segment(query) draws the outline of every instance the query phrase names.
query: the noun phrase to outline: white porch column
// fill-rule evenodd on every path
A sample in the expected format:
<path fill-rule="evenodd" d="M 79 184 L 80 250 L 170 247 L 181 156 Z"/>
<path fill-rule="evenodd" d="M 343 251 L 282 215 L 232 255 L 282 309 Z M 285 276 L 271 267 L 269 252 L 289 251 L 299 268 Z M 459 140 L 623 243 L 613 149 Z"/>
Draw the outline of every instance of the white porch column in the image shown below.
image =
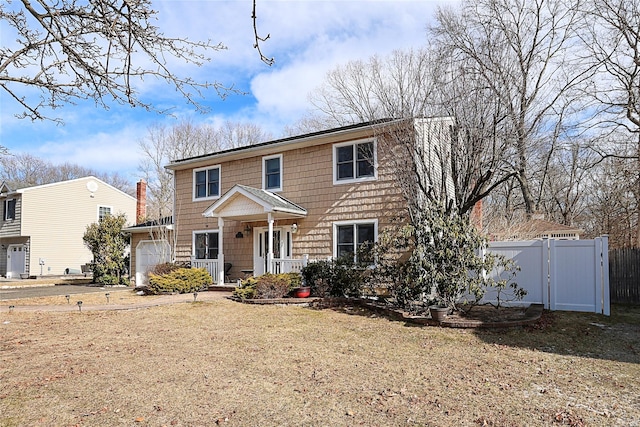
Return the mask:
<path fill-rule="evenodd" d="M 220 285 L 224 284 L 224 249 L 223 242 L 224 220 L 222 217 L 218 217 L 218 244 L 219 248 L 218 261 L 218 268 L 217 270 L 218 274 L 218 278 L 213 280 L 216 280 L 217 284 Z"/>
<path fill-rule="evenodd" d="M 272 213 L 268 212 L 268 237 L 267 242 L 268 240 L 267 257 L 267 273 L 273 273 L 273 226 L 274 222 L 273 218 Z"/>

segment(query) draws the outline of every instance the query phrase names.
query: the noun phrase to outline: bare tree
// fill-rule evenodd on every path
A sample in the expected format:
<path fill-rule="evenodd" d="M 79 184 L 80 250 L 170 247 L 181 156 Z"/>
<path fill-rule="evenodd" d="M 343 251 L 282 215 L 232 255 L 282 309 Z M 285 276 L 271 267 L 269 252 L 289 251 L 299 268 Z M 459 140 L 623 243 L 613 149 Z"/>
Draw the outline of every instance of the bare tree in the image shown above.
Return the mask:
<path fill-rule="evenodd" d="M 386 118 L 404 118 L 431 115 L 433 112 L 429 101 L 433 99 L 431 94 L 434 89 L 434 66 L 438 64 L 433 60 L 431 51 L 427 49 L 419 50 L 395 51 L 387 57 L 373 56 L 368 61 L 356 60 L 337 67 L 326 75 L 324 83 L 310 96 L 311 103 L 325 116 L 331 119 L 335 125 L 341 126 L 361 122 L 366 122 Z"/>
<path fill-rule="evenodd" d="M 575 105 L 581 101 L 574 93 L 590 78 L 592 68 L 573 50 L 581 23 L 576 5 L 562 0 L 481 0 L 476 2 L 464 2 L 460 11 L 442 8 L 437 12 L 437 24 L 429 31 L 441 44 L 450 48 L 452 56 L 464 61 L 467 71 L 479 76 L 501 106 L 501 111 L 505 116 L 504 126 L 512 137 L 513 154 L 511 167 L 519 184 L 526 212 L 530 214 L 539 209 L 541 182 L 537 183 L 537 192 L 533 185 L 533 165 L 543 169 L 556 142 L 570 126 L 576 125 Z M 537 179 L 545 179 L 544 172 Z"/>
<path fill-rule="evenodd" d="M 591 172 L 593 168 L 595 155 L 587 143 L 583 143 L 579 140 L 563 144 L 557 148 L 556 153 L 549 165 L 548 170 L 549 177 L 545 180 L 546 190 L 548 197 L 544 204 L 547 217 L 555 219 L 559 222 L 568 226 L 574 226 L 577 220 L 581 219 L 586 210 L 589 199 L 586 193 L 591 183 Z"/>
<path fill-rule="evenodd" d="M 637 174 L 633 169 L 628 166 L 630 160 L 612 157 L 608 159 L 589 171 L 591 175 L 588 186 L 587 196 L 588 194 L 587 212 L 582 225 L 589 236 L 595 236 L 605 234 L 609 235 L 610 248 L 632 247 L 637 245 L 636 229 L 638 224 L 637 209 L 638 198 L 633 190 L 639 186 Z"/>
<path fill-rule="evenodd" d="M 225 49 L 222 44 L 215 44 L 210 41 L 191 41 L 185 38 L 166 37 L 153 23 L 157 12 L 153 10 L 151 0 L 100 0 L 80 2 L 73 0 L 18 0 L 0 4 L 0 20 L 8 36 L 0 47 L 0 85 L 3 91 L 16 101 L 23 110 L 19 117 L 35 119 L 50 118 L 44 110 L 90 98 L 106 109 L 111 101 L 151 109 L 155 107 L 139 97 L 138 85 L 145 79 L 161 80 L 171 85 L 190 103 L 197 107 L 202 108 L 195 98 L 203 89 L 214 88 L 223 97 L 228 90 L 219 82 L 200 82 L 188 76 L 179 76 L 172 71 L 172 61 L 179 61 L 200 65 L 210 60 L 208 53 Z M 27 88 L 38 88 L 41 96 L 33 98 Z M 8 43 L 9 38 L 16 43 Z"/>
<path fill-rule="evenodd" d="M 588 93 L 593 96 L 599 108 L 596 120 L 599 126 L 614 130 L 606 145 L 599 145 L 597 149 L 601 156 L 633 159 L 636 163 L 626 161 L 627 168 L 634 171 L 635 177 L 624 180 L 630 187 L 626 190 L 635 196 L 636 215 L 635 226 L 635 245 L 640 247 L 640 180 L 640 3 L 636 0 L 595 0 L 585 11 L 589 30 L 584 37 L 585 45 L 598 68 L 598 83 Z"/>
<path fill-rule="evenodd" d="M 218 127 L 207 125 L 197 125 L 190 121 L 185 120 L 172 127 L 157 125 L 149 128 L 147 137 L 139 142 L 139 147 L 144 155 L 138 169 L 147 183 L 148 195 L 148 205 L 147 213 L 150 218 L 159 219 L 171 214 L 173 207 L 173 175 L 163 167 L 171 161 L 188 158 L 227 149 L 259 143 L 270 139 L 271 135 L 261 129 L 256 125 L 227 121 Z"/>

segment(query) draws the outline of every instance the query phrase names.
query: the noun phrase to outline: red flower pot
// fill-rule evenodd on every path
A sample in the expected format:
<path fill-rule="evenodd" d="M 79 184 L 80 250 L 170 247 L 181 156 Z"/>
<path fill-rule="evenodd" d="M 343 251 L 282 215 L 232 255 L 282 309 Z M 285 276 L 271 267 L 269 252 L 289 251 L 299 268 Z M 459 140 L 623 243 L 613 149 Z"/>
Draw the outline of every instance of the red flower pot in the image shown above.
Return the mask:
<path fill-rule="evenodd" d="M 310 296 L 311 290 L 310 292 L 310 287 L 298 287 L 300 288 L 295 288 L 293 294 L 295 298 L 306 298 Z"/>

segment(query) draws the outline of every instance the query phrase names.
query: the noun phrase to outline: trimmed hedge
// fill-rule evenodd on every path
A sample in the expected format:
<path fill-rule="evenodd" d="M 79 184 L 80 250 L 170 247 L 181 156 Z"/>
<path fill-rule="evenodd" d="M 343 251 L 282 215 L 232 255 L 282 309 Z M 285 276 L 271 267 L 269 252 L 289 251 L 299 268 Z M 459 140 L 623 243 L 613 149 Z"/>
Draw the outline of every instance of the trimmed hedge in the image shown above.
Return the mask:
<path fill-rule="evenodd" d="M 182 268 L 182 267 L 170 271 L 165 274 L 159 275 L 149 272 L 149 284 L 146 291 L 151 294 L 176 293 L 189 293 L 199 291 L 207 287 L 212 284 L 212 279 L 206 269 L 202 268 Z"/>

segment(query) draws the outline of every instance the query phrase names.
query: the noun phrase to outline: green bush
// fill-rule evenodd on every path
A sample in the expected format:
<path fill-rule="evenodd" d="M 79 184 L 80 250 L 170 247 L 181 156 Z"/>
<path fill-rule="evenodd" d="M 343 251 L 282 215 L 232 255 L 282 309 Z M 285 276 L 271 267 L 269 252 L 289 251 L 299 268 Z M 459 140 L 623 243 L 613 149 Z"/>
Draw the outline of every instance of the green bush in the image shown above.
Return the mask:
<path fill-rule="evenodd" d="M 271 274 L 267 273 L 257 277 L 252 277 L 244 280 L 238 288 L 233 291 L 234 296 L 244 299 L 268 299 L 283 298 L 293 289 L 301 285 L 302 278 L 300 274 L 296 273 Z"/>
<path fill-rule="evenodd" d="M 239 298 L 244 299 L 251 299 L 255 298 L 257 279 L 253 276 L 242 281 L 240 286 L 233 290 L 233 295 Z"/>
<path fill-rule="evenodd" d="M 348 256 L 333 260 L 312 262 L 302 269 L 302 275 L 306 283 L 311 289 L 311 294 L 317 296 L 354 297 L 358 297 L 362 295 L 364 289 L 368 282 L 368 277 L 369 269 L 361 265 L 355 263 L 352 256 Z"/>
<path fill-rule="evenodd" d="M 152 272 L 149 273 L 149 284 L 147 288 L 148 293 L 154 294 L 173 293 L 189 293 L 199 291 L 212 284 L 212 279 L 206 269 L 202 268 L 181 268 L 174 269 L 168 273 L 160 275 L 155 274 Z"/>

